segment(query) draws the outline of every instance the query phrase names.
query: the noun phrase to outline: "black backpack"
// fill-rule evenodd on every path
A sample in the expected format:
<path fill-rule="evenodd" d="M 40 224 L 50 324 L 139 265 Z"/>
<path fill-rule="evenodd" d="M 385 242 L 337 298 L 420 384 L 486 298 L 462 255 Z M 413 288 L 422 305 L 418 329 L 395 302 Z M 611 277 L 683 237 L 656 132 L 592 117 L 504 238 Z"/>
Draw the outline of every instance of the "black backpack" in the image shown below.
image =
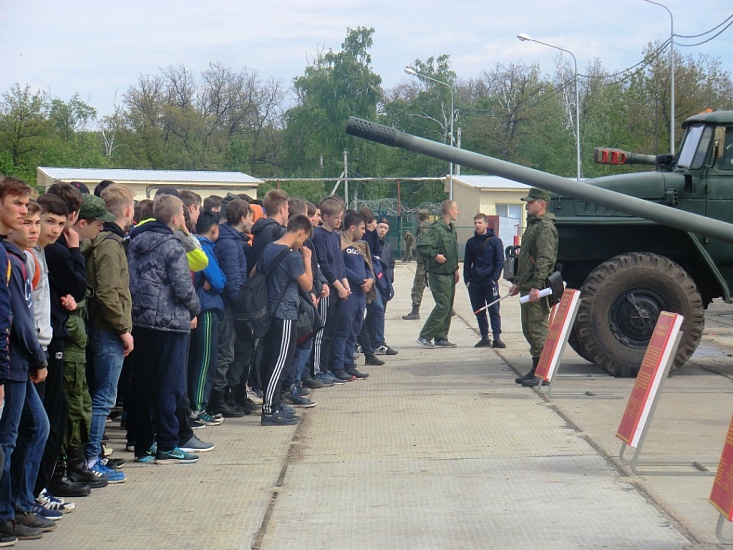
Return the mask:
<path fill-rule="evenodd" d="M 238 338 L 245 340 L 264 337 L 269 329 L 272 316 L 268 309 L 268 294 L 267 279 L 277 266 L 291 250 L 287 248 L 278 254 L 266 269 L 262 269 L 262 256 L 257 263 L 255 272 L 241 287 L 239 292 L 233 303 L 233 322 L 235 331 Z M 289 285 L 286 285 L 275 306 L 276 311 Z"/>

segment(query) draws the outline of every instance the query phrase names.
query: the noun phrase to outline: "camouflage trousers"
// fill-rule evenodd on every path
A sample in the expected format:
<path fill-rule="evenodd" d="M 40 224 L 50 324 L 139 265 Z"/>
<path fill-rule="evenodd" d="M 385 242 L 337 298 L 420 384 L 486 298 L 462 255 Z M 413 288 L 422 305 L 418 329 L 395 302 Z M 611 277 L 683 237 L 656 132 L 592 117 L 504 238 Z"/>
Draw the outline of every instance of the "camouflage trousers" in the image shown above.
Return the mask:
<path fill-rule="evenodd" d="M 77 449 L 85 446 L 88 441 L 92 414 L 92 405 L 86 375 L 86 362 L 64 361 L 64 389 L 68 403 L 68 423 L 63 442 L 63 451 L 64 455 L 68 449 Z"/>
<path fill-rule="evenodd" d="M 416 270 L 411 293 L 411 298 L 413 307 L 419 307 L 421 304 L 424 292 L 427 285 L 427 275 L 425 265 L 425 261 L 419 256 L 416 263 Z"/>
<path fill-rule="evenodd" d="M 543 298 L 535 303 L 528 302 L 520 305 L 521 320 L 523 333 L 530 346 L 530 353 L 533 358 L 540 358 L 549 330 L 549 318 L 550 308 L 547 298 Z"/>

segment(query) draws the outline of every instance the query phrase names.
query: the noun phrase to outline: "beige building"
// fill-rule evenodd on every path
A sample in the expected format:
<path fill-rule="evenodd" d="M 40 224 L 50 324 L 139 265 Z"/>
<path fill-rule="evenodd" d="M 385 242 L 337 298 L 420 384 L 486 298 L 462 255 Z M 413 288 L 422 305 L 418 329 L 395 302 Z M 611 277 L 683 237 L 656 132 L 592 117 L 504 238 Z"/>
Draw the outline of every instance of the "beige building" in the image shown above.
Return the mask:
<path fill-rule="evenodd" d="M 454 196 L 459 208 L 459 217 L 457 222 L 459 246 L 462 250 L 464 243 L 473 235 L 473 216 L 478 213 L 499 217 L 499 229 L 498 234 L 506 247 L 513 244 L 515 235 L 521 235 L 526 223 L 526 215 L 523 202 L 519 199 L 526 195 L 530 186 L 497 176 L 483 175 L 460 175 L 453 177 L 453 188 Z"/>
<path fill-rule="evenodd" d="M 257 195 L 258 187 L 263 181 L 240 172 L 194 171 L 152 170 L 114 169 L 88 169 L 45 167 L 37 167 L 37 186 L 39 190 L 44 190 L 57 181 L 66 182 L 78 181 L 85 184 L 92 193 L 98 183 L 103 180 L 109 180 L 126 185 L 134 191 L 137 200 L 153 197 L 158 188 L 171 185 L 179 190 L 189 189 L 204 198 L 213 195 L 225 196 L 229 191 L 236 194 L 245 193 L 254 199 Z"/>

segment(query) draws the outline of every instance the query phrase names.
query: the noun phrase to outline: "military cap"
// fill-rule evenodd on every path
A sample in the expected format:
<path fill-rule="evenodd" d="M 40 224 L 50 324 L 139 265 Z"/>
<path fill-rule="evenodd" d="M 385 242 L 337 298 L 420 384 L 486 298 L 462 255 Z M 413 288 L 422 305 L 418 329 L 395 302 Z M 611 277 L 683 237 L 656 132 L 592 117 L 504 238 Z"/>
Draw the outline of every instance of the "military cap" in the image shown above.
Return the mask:
<path fill-rule="evenodd" d="M 548 202 L 551 200 L 551 196 L 549 192 L 538 188 L 532 187 L 527 196 L 521 198 L 521 200 L 527 202 L 531 202 L 535 200 L 542 200 Z"/>
<path fill-rule="evenodd" d="M 79 215 L 79 219 L 90 220 L 100 220 L 104 222 L 112 222 L 116 220 L 115 216 L 106 210 L 106 204 L 102 199 L 94 195 L 88 194 L 83 194 L 83 200 Z"/>
<path fill-rule="evenodd" d="M 424 209 L 419 209 L 418 212 L 419 214 L 430 215 L 430 210 L 426 209 L 422 208 Z"/>

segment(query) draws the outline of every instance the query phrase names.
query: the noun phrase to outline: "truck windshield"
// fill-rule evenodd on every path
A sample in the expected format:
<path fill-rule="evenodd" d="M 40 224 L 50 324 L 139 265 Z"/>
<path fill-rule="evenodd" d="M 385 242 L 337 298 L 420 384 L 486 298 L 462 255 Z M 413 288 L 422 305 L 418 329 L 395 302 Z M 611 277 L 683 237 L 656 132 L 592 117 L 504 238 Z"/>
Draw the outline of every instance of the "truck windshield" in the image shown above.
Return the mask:
<path fill-rule="evenodd" d="M 699 169 L 703 164 L 705 160 L 713 134 L 713 127 L 702 125 L 692 125 L 687 130 L 677 164 L 678 167 L 690 169 Z"/>

